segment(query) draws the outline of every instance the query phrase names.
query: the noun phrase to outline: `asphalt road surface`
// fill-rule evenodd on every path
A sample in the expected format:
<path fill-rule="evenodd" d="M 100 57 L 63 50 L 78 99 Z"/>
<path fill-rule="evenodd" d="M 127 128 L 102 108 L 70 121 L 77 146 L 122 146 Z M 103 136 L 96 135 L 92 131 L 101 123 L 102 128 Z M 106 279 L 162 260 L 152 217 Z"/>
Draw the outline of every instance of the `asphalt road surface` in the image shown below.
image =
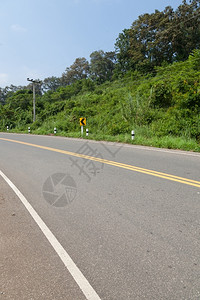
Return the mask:
<path fill-rule="evenodd" d="M 200 154 L 188 152 L 82 140 L 50 136 L 19 135 L 8 133 L 0 133 L 0 299 L 39 299 L 95 300 L 182 299 L 200 299 Z"/>

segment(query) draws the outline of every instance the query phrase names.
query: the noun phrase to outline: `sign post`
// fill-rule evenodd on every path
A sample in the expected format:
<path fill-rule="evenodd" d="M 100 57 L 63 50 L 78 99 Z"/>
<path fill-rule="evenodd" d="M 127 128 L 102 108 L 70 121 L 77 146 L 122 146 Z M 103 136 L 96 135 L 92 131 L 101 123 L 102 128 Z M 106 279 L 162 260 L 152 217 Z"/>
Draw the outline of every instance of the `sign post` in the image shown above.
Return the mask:
<path fill-rule="evenodd" d="M 81 134 L 82 137 L 83 135 L 83 126 L 86 126 L 86 118 L 80 118 Z"/>

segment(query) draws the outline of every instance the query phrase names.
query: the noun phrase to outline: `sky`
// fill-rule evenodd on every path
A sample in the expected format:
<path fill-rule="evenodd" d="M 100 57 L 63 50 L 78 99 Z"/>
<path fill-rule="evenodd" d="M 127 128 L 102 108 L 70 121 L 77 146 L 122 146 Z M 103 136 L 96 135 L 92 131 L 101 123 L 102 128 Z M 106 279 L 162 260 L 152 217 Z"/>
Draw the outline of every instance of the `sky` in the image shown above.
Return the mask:
<path fill-rule="evenodd" d="M 85 57 L 89 62 L 91 53 L 96 50 L 113 51 L 116 40 L 119 34 L 125 29 L 130 28 L 133 22 L 137 19 L 139 15 L 146 13 L 152 13 L 157 9 L 161 11 L 167 6 L 172 6 L 175 10 L 182 2 L 182 0 L 93 0 L 0 0 L 0 87 L 10 86 L 12 84 L 16 86 L 23 86 L 28 84 L 27 77 L 42 80 L 48 77 L 55 76 L 60 77 L 67 67 L 71 66 L 77 57 Z"/>

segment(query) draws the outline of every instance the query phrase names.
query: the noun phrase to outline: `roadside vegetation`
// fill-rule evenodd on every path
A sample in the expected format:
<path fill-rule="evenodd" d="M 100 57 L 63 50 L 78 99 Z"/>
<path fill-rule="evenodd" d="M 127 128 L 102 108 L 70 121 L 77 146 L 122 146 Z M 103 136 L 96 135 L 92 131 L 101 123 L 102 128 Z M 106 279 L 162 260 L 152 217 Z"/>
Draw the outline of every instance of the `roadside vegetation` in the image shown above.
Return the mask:
<path fill-rule="evenodd" d="M 67 68 L 60 78 L 54 77 L 46 78 L 41 85 L 37 85 L 36 96 L 36 121 L 32 124 L 32 105 L 33 99 L 32 86 L 20 87 L 10 86 L 0 90 L 0 131 L 7 131 L 7 125 L 10 132 L 28 132 L 28 127 L 32 128 L 30 133 L 41 134 L 53 134 L 56 126 L 58 136 L 80 137 L 80 129 L 79 118 L 86 117 L 89 139 L 106 140 L 169 148 L 187 150 L 200 151 L 200 24 L 199 20 L 200 1 L 193 0 L 188 4 L 185 0 L 175 12 L 171 7 L 166 7 L 163 12 L 157 11 L 152 14 L 144 14 L 134 21 L 130 29 L 126 29 L 121 33 L 116 41 L 114 52 L 94 51 L 90 56 L 90 63 L 84 58 L 77 58 L 71 67 Z M 135 140 L 131 140 L 131 130 L 135 130 Z"/>

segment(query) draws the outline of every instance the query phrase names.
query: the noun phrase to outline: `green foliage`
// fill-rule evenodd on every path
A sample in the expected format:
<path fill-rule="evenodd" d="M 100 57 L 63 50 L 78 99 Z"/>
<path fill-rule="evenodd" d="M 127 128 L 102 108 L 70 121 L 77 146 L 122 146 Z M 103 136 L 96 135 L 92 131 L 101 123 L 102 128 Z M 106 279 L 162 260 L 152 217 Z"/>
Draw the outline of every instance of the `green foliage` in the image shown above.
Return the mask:
<path fill-rule="evenodd" d="M 111 80 L 113 75 L 115 64 L 115 52 L 105 52 L 102 50 L 98 51 L 94 51 L 90 56 L 91 60 L 90 65 L 90 75 L 91 79 L 100 84 L 108 80 Z"/>
<path fill-rule="evenodd" d="M 139 16 L 137 20 L 134 21 L 130 29 L 126 29 L 121 33 L 120 33 L 115 45 L 117 56 L 117 61 L 116 70 L 118 74 L 126 72 L 129 70 L 138 70 L 144 73 L 152 72 L 155 66 L 160 66 L 164 62 L 171 63 L 177 61 L 182 61 L 186 60 L 193 49 L 199 49 L 200 45 L 200 24 L 199 20 L 200 6 L 200 0 L 191 0 L 189 4 L 185 1 L 174 11 L 170 6 L 167 7 L 161 12 L 157 10 L 151 14 L 147 13 Z"/>
<path fill-rule="evenodd" d="M 200 55 L 198 50 L 192 52 L 188 60 L 184 62 L 174 63 L 170 65 L 165 63 L 164 65 L 155 69 L 156 76 L 142 76 L 141 73 L 133 72 L 127 73 L 123 78 L 96 86 L 91 79 L 84 79 L 77 81 L 70 85 L 65 87 L 59 87 L 55 92 L 49 91 L 43 95 L 36 98 L 36 121 L 31 127 L 34 133 L 49 133 L 53 134 L 53 128 L 56 127 L 58 134 L 63 134 L 72 135 L 72 133 L 80 134 L 79 117 L 86 117 L 89 130 L 91 135 L 98 136 L 108 136 L 122 139 L 123 134 L 125 142 L 132 129 L 136 129 L 138 133 L 137 143 L 149 144 L 143 140 L 150 141 L 155 145 L 162 146 L 161 140 L 168 147 L 174 147 L 174 137 L 188 140 L 193 139 L 198 143 L 200 142 L 200 72 L 198 62 Z M 5 130 L 8 124 L 12 130 L 26 130 L 32 121 L 32 93 L 27 90 L 21 90 L 11 94 L 6 99 L 6 105 L 0 105 L 0 128 Z"/>
<path fill-rule="evenodd" d="M 43 93 L 48 92 L 46 91 L 50 91 L 55 92 L 61 85 L 62 87 L 62 83 L 61 78 L 60 78 L 53 76 L 51 77 L 45 78 L 42 84 L 42 89 Z"/>
<path fill-rule="evenodd" d="M 77 58 L 74 63 L 69 67 L 71 68 L 66 68 L 66 70 L 63 74 L 61 80 L 64 85 L 69 85 L 77 81 L 78 80 L 86 79 L 88 77 L 89 73 L 89 64 L 87 60 L 83 57 L 81 58 Z"/>
<path fill-rule="evenodd" d="M 11 108 L 15 109 L 19 108 L 25 110 L 29 110 L 30 106 L 32 102 L 32 93 L 29 92 L 31 91 L 25 90 L 21 90 L 16 92 L 8 98 L 7 98 L 5 103 L 8 105 L 10 105 Z"/>
<path fill-rule="evenodd" d="M 171 106 L 173 98 L 170 84 L 165 80 L 166 81 L 159 81 L 155 83 L 152 87 L 152 94 L 151 105 L 156 108 L 167 108 Z"/>

